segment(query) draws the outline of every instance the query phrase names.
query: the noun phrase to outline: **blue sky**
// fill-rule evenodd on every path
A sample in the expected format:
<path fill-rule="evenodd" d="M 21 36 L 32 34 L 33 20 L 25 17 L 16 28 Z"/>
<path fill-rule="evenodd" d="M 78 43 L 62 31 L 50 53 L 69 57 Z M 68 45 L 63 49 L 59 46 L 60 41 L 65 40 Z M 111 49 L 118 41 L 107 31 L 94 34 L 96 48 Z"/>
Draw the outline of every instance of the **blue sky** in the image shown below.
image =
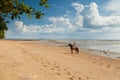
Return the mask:
<path fill-rule="evenodd" d="M 6 33 L 6 38 L 22 38 L 27 39 L 25 38 L 35 39 L 39 38 L 54 39 L 120 39 L 119 34 L 120 36 L 120 4 L 120 0 L 49 0 L 48 3 L 50 7 L 50 8 L 46 9 L 48 8 L 41 7 L 37 5 L 39 1 L 40 0 L 33 1 L 35 0 L 25 0 L 25 2 L 26 4 L 35 8 L 38 10 L 40 10 L 46 14 L 39 20 L 33 19 L 35 18 L 29 19 L 28 19 L 26 15 L 22 15 L 22 16 L 20 20 L 16 19 L 11 21 L 8 25 L 9 29 Z"/>

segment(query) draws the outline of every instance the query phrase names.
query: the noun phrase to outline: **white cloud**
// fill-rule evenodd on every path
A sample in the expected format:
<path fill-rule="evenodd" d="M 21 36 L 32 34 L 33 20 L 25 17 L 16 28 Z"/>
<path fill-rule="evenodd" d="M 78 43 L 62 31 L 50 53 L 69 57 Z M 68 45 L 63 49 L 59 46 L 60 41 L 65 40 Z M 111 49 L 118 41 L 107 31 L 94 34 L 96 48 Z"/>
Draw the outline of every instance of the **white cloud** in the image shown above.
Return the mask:
<path fill-rule="evenodd" d="M 79 14 L 84 10 L 84 6 L 83 5 L 76 2 L 72 3 L 72 6 L 75 7 L 75 8 L 77 12 L 77 14 Z"/>
<path fill-rule="evenodd" d="M 50 16 L 49 21 L 52 22 L 53 26 L 57 28 L 64 28 L 66 32 L 67 30 L 69 33 L 69 30 L 73 31 L 74 29 L 74 28 L 70 20 L 70 19 L 63 17 L 51 17 Z"/>
<path fill-rule="evenodd" d="M 109 0 L 109 2 L 105 4 L 104 8 L 107 10 L 112 12 L 112 15 L 120 15 L 120 0 Z"/>
<path fill-rule="evenodd" d="M 120 17 L 119 15 L 105 16 L 101 16 L 98 9 L 98 5 L 94 2 L 93 2 L 88 5 L 84 5 L 76 2 L 71 4 L 75 9 L 76 10 L 76 14 L 74 18 L 72 19 L 71 19 L 67 16 L 63 16 L 65 15 L 58 17 L 49 17 L 48 20 L 52 23 L 48 24 L 45 24 L 40 26 L 38 25 L 30 25 L 32 24 L 28 25 L 25 24 L 21 21 L 15 21 L 15 25 L 17 29 L 21 34 L 25 34 L 29 33 L 33 34 L 44 33 L 54 33 L 54 32 L 58 33 L 71 32 L 80 31 L 97 32 L 116 32 L 120 31 Z M 114 8 L 116 12 L 118 8 L 114 7 Z M 110 0 L 112 1 L 114 0 Z M 109 8 L 108 10 L 110 10 Z M 109 4 L 110 6 L 110 3 Z"/>
<path fill-rule="evenodd" d="M 77 15 L 75 19 L 74 25 L 76 26 L 76 29 L 80 29 L 83 28 L 84 24 L 83 20 L 83 16 L 79 15 Z"/>
<path fill-rule="evenodd" d="M 114 31 L 115 30 L 111 30 L 113 29 L 116 29 L 117 26 L 117 28 L 120 27 L 120 16 L 101 16 L 99 13 L 99 11 L 96 3 L 94 2 L 90 3 L 89 5 L 85 5 L 84 8 L 83 12 L 80 12 L 84 15 L 82 15 L 84 18 L 84 25 L 82 25 L 86 27 L 90 26 L 88 27 L 94 30 L 91 32 L 95 32 L 95 29 L 93 28 L 97 28 L 96 31 L 100 32 L 104 31 L 103 32 L 108 30 L 106 29 Z M 110 27 L 113 28 L 111 29 L 105 28 L 107 27 Z M 102 30 L 97 30 L 98 28 Z M 103 30 L 104 27 L 106 30 Z"/>
<path fill-rule="evenodd" d="M 48 25 L 48 24 L 43 25 L 41 26 L 37 25 L 33 25 L 29 24 L 31 25 L 26 25 L 21 21 L 15 21 L 14 25 L 15 25 L 16 28 L 19 32 L 24 34 L 25 33 L 29 33 L 27 34 L 32 33 L 49 33 L 58 32 L 56 33 L 68 32 L 71 31 L 69 30 L 74 31 L 74 28 L 71 23 L 69 19 L 68 18 L 60 17 L 51 17 L 50 16 L 49 21 L 52 23 Z"/>

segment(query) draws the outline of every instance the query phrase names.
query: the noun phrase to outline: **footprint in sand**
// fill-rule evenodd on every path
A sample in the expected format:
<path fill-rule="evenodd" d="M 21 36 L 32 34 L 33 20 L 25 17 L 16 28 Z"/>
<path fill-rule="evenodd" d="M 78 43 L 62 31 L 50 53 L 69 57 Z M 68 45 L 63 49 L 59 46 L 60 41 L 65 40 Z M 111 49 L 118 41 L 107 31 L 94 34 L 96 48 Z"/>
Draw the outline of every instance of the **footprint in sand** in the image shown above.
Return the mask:
<path fill-rule="evenodd" d="M 60 67 L 56 65 L 53 67 L 58 68 Z"/>
<path fill-rule="evenodd" d="M 37 63 L 38 61 L 39 63 L 39 59 L 35 57 L 33 57 Z"/>
<path fill-rule="evenodd" d="M 73 78 L 69 78 L 69 80 L 75 80 Z"/>
<path fill-rule="evenodd" d="M 73 74 L 72 77 L 72 78 L 76 78 Z"/>
<path fill-rule="evenodd" d="M 107 67 L 108 68 L 112 67 L 111 66 L 110 63 Z"/>
<path fill-rule="evenodd" d="M 88 79 L 89 79 L 89 77 L 85 77 Z"/>
<path fill-rule="evenodd" d="M 47 65 L 44 65 L 44 67 L 47 67 Z"/>
<path fill-rule="evenodd" d="M 61 75 L 61 73 L 57 72 L 56 75 Z"/>
<path fill-rule="evenodd" d="M 41 64 L 44 64 L 44 62 L 41 62 Z"/>
<path fill-rule="evenodd" d="M 56 64 L 56 62 L 54 62 L 54 67 Z"/>
<path fill-rule="evenodd" d="M 61 71 L 61 69 L 58 69 L 58 71 Z"/>
<path fill-rule="evenodd" d="M 67 69 L 62 69 L 65 71 L 67 71 Z"/>
<path fill-rule="evenodd" d="M 82 78 L 80 77 L 77 79 L 82 80 Z"/>
<path fill-rule="evenodd" d="M 71 73 L 69 72 L 65 73 L 68 75 L 71 75 Z"/>
<path fill-rule="evenodd" d="M 56 70 L 53 68 L 51 68 L 51 70 Z"/>

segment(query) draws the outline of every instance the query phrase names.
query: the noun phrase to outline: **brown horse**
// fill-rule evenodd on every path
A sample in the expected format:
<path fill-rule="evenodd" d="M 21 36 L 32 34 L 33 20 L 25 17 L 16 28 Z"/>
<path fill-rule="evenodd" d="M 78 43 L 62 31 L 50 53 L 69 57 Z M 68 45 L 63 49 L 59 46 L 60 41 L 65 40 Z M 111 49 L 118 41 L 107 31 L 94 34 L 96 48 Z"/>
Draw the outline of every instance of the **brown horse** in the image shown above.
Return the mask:
<path fill-rule="evenodd" d="M 75 50 L 75 53 L 79 53 L 79 48 L 74 46 L 73 46 L 71 43 L 67 45 L 70 46 L 71 52 L 71 54 L 73 54 L 73 50 Z"/>

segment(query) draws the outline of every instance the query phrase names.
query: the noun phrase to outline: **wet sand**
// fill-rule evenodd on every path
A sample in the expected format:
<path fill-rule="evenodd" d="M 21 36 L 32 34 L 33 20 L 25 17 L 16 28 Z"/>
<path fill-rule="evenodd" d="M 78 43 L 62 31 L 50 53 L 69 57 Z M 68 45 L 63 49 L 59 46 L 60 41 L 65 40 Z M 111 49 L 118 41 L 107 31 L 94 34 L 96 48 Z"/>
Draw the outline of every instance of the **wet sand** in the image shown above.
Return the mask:
<path fill-rule="evenodd" d="M 70 54 L 70 52 L 69 47 L 64 47 L 50 46 L 51 42 L 45 43 L 45 41 L 20 41 L 4 40 L 0 40 L 0 80 L 120 80 L 120 59 L 113 59 L 93 54 L 89 54 L 88 52 L 82 51 L 81 50 L 79 54 Z"/>

